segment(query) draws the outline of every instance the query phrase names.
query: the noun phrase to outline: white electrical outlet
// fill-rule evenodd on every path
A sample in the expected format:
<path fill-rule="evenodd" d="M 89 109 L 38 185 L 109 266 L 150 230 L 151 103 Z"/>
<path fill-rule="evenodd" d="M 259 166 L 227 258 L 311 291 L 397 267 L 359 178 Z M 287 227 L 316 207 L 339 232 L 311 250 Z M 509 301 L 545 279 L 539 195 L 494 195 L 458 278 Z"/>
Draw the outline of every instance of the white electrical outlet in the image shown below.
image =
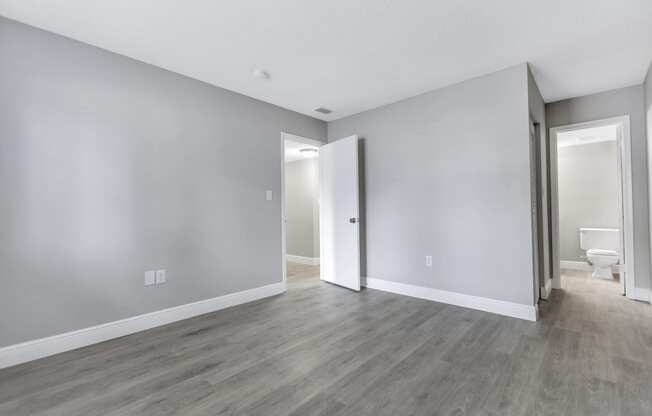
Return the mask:
<path fill-rule="evenodd" d="M 425 263 L 427 267 L 432 267 L 432 256 L 426 256 L 425 259 Z"/>
<path fill-rule="evenodd" d="M 162 284 L 166 282 L 166 270 L 157 270 L 155 274 L 156 276 L 155 281 L 156 279 L 156 284 Z"/>
<path fill-rule="evenodd" d="M 156 272 L 152 270 L 153 271 L 146 271 L 144 275 L 144 286 L 156 285 Z"/>

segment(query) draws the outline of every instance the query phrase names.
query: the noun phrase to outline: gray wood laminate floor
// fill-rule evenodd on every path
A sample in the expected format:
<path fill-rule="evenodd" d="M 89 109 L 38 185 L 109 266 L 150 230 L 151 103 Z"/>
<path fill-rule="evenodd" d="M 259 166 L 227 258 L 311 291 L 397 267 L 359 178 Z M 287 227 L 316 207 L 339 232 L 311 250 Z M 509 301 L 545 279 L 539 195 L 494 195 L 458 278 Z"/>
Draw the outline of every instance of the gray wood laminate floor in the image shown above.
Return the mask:
<path fill-rule="evenodd" d="M 0 415 L 111 415 L 593 415 L 652 415 L 652 312 L 649 305 L 619 297 L 617 283 L 591 279 L 587 273 L 577 272 L 565 276 L 564 290 L 554 292 L 550 301 L 541 305 L 541 321 L 533 323 L 467 309 L 370 290 L 357 293 L 318 281 L 318 267 L 290 264 L 288 294 L 247 304 L 0 371 Z"/>

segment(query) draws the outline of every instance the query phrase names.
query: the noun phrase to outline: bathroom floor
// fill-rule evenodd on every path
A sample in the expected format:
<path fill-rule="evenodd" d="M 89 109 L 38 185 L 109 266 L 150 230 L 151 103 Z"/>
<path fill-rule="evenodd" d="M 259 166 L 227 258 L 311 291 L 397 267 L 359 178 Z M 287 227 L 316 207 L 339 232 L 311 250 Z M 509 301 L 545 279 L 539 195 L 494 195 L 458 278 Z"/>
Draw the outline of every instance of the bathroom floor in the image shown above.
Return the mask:
<path fill-rule="evenodd" d="M 611 294 L 620 294 L 620 283 L 618 274 L 614 274 L 614 280 L 608 280 L 592 277 L 592 273 L 588 271 L 571 270 L 563 269 L 561 271 L 563 288 L 575 292 L 587 291 L 592 294 L 600 297 Z"/>

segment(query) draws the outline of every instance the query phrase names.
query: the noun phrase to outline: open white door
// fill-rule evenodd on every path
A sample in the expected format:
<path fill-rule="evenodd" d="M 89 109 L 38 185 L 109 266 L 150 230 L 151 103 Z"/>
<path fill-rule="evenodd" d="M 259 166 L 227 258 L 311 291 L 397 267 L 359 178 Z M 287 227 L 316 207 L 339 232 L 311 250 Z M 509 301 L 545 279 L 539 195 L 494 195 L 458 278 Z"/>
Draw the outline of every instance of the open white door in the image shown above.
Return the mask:
<path fill-rule="evenodd" d="M 322 280 L 358 291 L 361 283 L 360 268 L 359 221 L 358 143 L 358 137 L 354 135 L 322 146 L 320 148 L 320 273 Z"/>

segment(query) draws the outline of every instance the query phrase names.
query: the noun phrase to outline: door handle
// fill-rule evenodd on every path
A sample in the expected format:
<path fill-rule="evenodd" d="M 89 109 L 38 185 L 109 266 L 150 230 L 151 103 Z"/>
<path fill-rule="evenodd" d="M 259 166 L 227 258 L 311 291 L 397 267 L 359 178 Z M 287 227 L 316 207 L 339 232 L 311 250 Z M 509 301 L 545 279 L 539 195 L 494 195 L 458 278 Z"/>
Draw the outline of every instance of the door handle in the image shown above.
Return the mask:
<path fill-rule="evenodd" d="M 357 222 L 357 218 L 353 217 L 351 218 L 349 218 L 349 222 L 353 224 L 355 224 Z"/>

